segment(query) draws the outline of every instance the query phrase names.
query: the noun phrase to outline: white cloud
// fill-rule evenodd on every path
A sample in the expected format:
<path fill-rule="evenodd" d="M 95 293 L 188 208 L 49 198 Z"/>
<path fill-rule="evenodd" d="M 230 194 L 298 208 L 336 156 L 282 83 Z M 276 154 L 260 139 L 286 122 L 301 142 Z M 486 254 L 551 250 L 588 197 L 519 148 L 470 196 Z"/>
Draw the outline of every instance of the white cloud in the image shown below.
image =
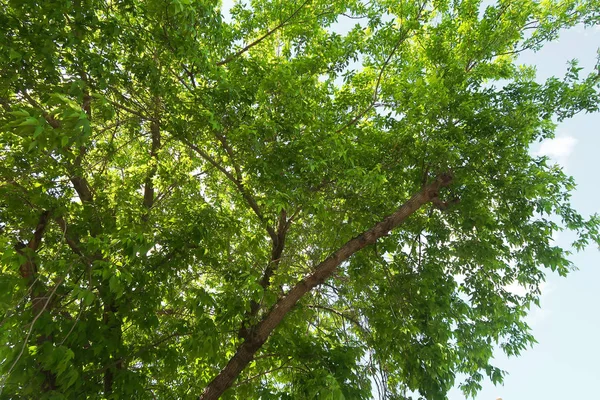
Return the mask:
<path fill-rule="evenodd" d="M 578 141 L 577 139 L 571 136 L 561 136 L 551 139 L 547 139 L 542 142 L 539 149 L 534 155 L 540 155 L 547 156 L 562 165 L 565 166 L 568 159 L 573 152 L 574 148 Z"/>

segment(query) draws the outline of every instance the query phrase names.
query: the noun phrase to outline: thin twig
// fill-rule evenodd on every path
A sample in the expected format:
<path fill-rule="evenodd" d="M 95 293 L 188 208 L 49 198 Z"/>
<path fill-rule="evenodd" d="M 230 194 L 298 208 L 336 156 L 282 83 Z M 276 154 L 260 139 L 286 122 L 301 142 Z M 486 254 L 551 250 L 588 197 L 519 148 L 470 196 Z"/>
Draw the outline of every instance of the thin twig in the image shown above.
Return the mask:
<path fill-rule="evenodd" d="M 194 144 L 183 138 L 180 140 L 187 145 L 198 154 L 225 175 L 237 188 L 250 207 L 265 227 L 271 239 L 276 240 L 277 235 L 275 231 L 267 222 L 258 204 L 251 194 L 247 190 L 240 179 L 239 179 L 226 169 L 207 153 Z"/>
<path fill-rule="evenodd" d="M 61 277 L 47 297 L 43 307 L 39 312 L 34 318 L 31 323 L 29 329 L 17 358 L 15 360 L 12 364 L 8 371 L 4 376 L 0 384 L 0 395 L 1 395 L 5 385 L 6 381 L 12 372 L 12 371 L 22 356 L 25 348 L 32 333 L 34 326 L 36 322 L 42 314 L 46 310 L 51 299 L 55 293 L 57 289 L 64 280 L 72 268 L 72 266 L 63 277 Z"/>
<path fill-rule="evenodd" d="M 320 305 L 307 305 L 308 308 L 327 311 L 336 315 L 351 322 L 357 326 L 361 331 L 363 333 L 367 335 L 371 335 L 370 334 L 369 330 L 365 327 L 355 318 L 344 313 L 329 307 Z"/>
<path fill-rule="evenodd" d="M 305 0 L 300 7 L 295 10 L 291 15 L 275 27 L 270 30 L 258 39 L 251 43 L 246 46 L 237 52 L 229 56 L 223 60 L 216 63 L 217 66 L 221 66 L 228 63 L 233 60 L 237 58 L 252 48 L 260 43 L 265 39 L 284 26 L 296 16 L 311 0 Z"/>

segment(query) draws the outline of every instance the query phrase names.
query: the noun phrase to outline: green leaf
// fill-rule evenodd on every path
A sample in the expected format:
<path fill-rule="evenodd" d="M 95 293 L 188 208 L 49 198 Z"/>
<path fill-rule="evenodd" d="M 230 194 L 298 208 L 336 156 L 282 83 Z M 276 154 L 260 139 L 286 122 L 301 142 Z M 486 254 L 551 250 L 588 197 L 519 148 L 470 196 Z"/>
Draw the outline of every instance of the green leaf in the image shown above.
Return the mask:
<path fill-rule="evenodd" d="M 35 128 L 33 136 L 34 140 L 35 139 L 42 133 L 44 129 L 43 126 L 39 125 Z"/>
<path fill-rule="evenodd" d="M 18 110 L 14 111 L 10 111 L 7 113 L 16 117 L 28 117 L 30 116 L 29 112 L 28 112 L 24 110 Z"/>
<path fill-rule="evenodd" d="M 31 117 L 24 118 L 26 119 L 17 126 L 35 126 L 40 125 L 38 118 L 29 116 Z"/>
<path fill-rule="evenodd" d="M 116 275 L 112 275 L 109 279 L 109 287 L 111 292 L 115 294 L 116 294 L 117 298 L 119 298 L 123 293 L 123 287 L 121 282 L 118 276 L 115 274 Z"/>
<path fill-rule="evenodd" d="M 13 49 L 10 49 L 9 53 L 9 57 L 11 61 L 20 61 L 22 58 L 22 54 Z"/>

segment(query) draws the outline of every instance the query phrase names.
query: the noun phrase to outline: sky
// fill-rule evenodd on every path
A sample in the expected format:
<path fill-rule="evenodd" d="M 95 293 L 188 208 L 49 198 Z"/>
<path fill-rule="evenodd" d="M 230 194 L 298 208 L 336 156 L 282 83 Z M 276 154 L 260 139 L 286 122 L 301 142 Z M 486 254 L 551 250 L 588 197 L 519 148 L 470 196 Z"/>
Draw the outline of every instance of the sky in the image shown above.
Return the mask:
<path fill-rule="evenodd" d="M 508 372 L 503 386 L 495 386 L 488 380 L 483 386 L 483 390 L 476 396 L 476 400 L 533 400 L 600 399 L 600 270 L 600 251 L 594 245 L 582 252 L 573 254 L 571 259 L 578 270 L 563 278 L 549 273 L 543 289 L 540 309 L 533 309 L 527 320 L 539 344 L 517 357 L 508 359 L 497 351 L 495 364 Z M 581 114 L 558 125 L 556 138 L 543 142 L 531 149 L 533 153 L 547 155 L 565 168 L 566 172 L 574 177 L 578 186 L 572 197 L 572 205 L 585 216 L 600 212 L 600 177 L 596 171 L 600 171 L 600 114 Z M 590 28 L 577 27 L 563 33 L 557 42 L 549 44 L 537 53 L 523 53 L 518 62 L 537 66 L 539 80 L 553 76 L 562 77 L 567 68 L 566 60 L 578 59 L 587 72 L 591 72 L 595 64 L 596 51 L 600 44 L 600 27 Z M 556 238 L 557 245 L 568 248 L 574 236 L 561 232 Z M 465 396 L 457 388 L 449 393 L 449 400 L 464 400 Z"/>
<path fill-rule="evenodd" d="M 597 247 L 591 246 L 584 251 L 572 255 L 571 260 L 578 269 L 564 278 L 550 272 L 542 289 L 541 308 L 533 308 L 527 319 L 538 344 L 517 357 L 507 358 L 498 350 L 495 356 L 495 365 L 508 372 L 503 386 L 495 386 L 489 381 L 485 381 L 481 392 L 476 396 L 476 400 L 537 400 L 600 399 L 600 252 Z M 531 147 L 532 153 L 546 155 L 565 168 L 566 172 L 574 177 L 578 186 L 572 197 L 572 206 L 585 216 L 600 212 L 600 113 L 592 114 L 580 114 L 569 120 L 562 122 L 557 128 L 556 137 Z M 563 77 L 567 68 L 567 60 L 578 59 L 584 70 L 580 76 L 592 71 L 596 63 L 596 53 L 600 45 L 600 27 L 589 28 L 577 27 L 562 33 L 558 41 L 548 44 L 541 51 L 521 53 L 519 63 L 537 66 L 537 75 L 540 82 L 552 76 Z M 569 248 L 574 236 L 561 232 L 555 238 L 557 246 Z M 465 395 L 457 388 L 448 393 L 448 400 L 465 400 Z M 223 0 L 223 10 L 225 15 L 232 2 Z M 339 26 L 343 32 L 345 28 L 342 22 Z"/>

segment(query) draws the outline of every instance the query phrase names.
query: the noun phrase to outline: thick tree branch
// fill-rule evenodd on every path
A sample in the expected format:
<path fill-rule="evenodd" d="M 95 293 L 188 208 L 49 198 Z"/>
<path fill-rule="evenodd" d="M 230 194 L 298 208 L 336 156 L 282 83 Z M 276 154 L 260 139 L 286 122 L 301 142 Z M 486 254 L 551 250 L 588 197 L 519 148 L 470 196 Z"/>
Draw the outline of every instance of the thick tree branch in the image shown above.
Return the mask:
<path fill-rule="evenodd" d="M 22 278 L 25 279 L 30 287 L 30 300 L 32 309 L 35 311 L 35 316 L 32 321 L 18 356 L 11 366 L 6 376 L 10 375 L 11 372 L 22 355 L 32 333 L 36 322 L 43 313 L 49 309 L 50 302 L 58 287 L 64 279 L 64 276 L 59 279 L 52 290 L 48 292 L 44 286 L 37 279 L 37 267 L 31 255 L 39 249 L 45 232 L 49 223 L 51 212 L 46 210 L 42 212 L 32 238 L 27 245 L 28 252 L 24 253 L 21 249 L 17 248 L 18 252 L 26 257 L 27 260 L 20 266 L 20 273 Z M 44 391 L 54 390 L 56 385 L 56 376 L 53 372 L 42 367 L 41 370 L 45 377 L 42 386 Z M 38 336 L 38 343 L 48 340 L 48 336 Z"/>
<path fill-rule="evenodd" d="M 252 330 L 245 341 L 238 348 L 235 354 L 221 371 L 209 384 L 201 395 L 199 400 L 214 400 L 219 398 L 233 383 L 242 371 L 252 360 L 255 354 L 265 342 L 273 331 L 303 296 L 315 287 L 321 284 L 331 277 L 340 264 L 365 247 L 376 242 L 376 240 L 387 234 L 402 223 L 411 215 L 421 207 L 438 197 L 439 188 L 450 185 L 453 177 L 449 174 L 442 174 L 431 183 L 424 187 L 393 213 L 370 229 L 350 240 L 318 265 L 313 272 L 295 285 L 285 296 L 281 298 Z"/>
<path fill-rule="evenodd" d="M 297 215 L 295 214 L 288 220 L 286 210 L 282 209 L 278 218 L 277 225 L 274 234 L 269 231 L 272 243 L 272 248 L 270 260 L 259 283 L 264 290 L 270 285 L 270 279 L 279 265 L 285 245 L 285 240 L 287 232 L 291 224 L 293 218 Z M 222 145 L 230 160 L 236 174 L 237 182 L 242 182 L 243 176 L 242 171 L 239 165 L 236 161 L 235 155 L 225 136 L 215 132 L 215 135 Z M 252 302 L 249 314 L 243 323 L 240 332 L 241 338 L 247 333 L 246 326 L 250 319 L 256 316 L 260 308 L 260 303 L 256 302 Z M 251 197 L 249 193 L 246 194 Z M 256 203 L 253 198 L 253 202 Z"/>
<path fill-rule="evenodd" d="M 269 285 L 270 279 L 277 267 L 280 263 L 282 254 L 285 246 L 285 241 L 288 228 L 289 228 L 286 211 L 282 209 L 279 216 L 276 236 L 272 243 L 272 247 L 270 263 L 266 268 L 260 283 L 263 288 L 267 288 Z"/>
<path fill-rule="evenodd" d="M 285 240 L 289 226 L 290 226 L 286 211 L 283 208 L 279 216 L 278 221 L 276 235 L 272 242 L 272 247 L 271 256 L 259 283 L 265 291 L 270 285 L 270 280 L 280 263 L 285 244 Z M 243 320 L 242 325 L 238 333 L 238 337 L 242 338 L 246 338 L 249 333 L 249 329 L 248 328 L 252 320 L 258 313 L 261 307 L 262 302 L 252 301 L 250 307 L 250 309 Z"/>
<path fill-rule="evenodd" d="M 58 225 L 63 233 L 66 242 L 69 247 L 73 252 L 81 257 L 87 258 L 86 257 L 80 248 L 78 243 L 76 239 L 72 238 L 67 235 L 67 226 L 65 221 L 63 217 L 58 217 L 54 219 Z"/>
<path fill-rule="evenodd" d="M 28 330 L 22 345 L 20 351 L 7 372 L 0 381 L 0 395 L 6 381 L 21 358 L 28 343 L 36 323 L 42 314 L 48 309 L 49 305 L 59 286 L 61 285 L 65 278 L 66 274 L 64 275 L 55 284 L 52 290 L 44 297 L 39 299 L 40 301 L 40 306 L 34 308 L 37 312 L 29 326 Z M 41 388 L 45 391 L 52 391 L 56 389 L 56 375 L 51 371 L 41 367 L 41 372 L 46 376 Z M 46 340 L 45 336 L 41 336 L 37 342 Z"/>
<path fill-rule="evenodd" d="M 70 170 L 70 180 L 82 203 L 89 203 L 93 201 L 93 194 L 89 185 L 86 179 L 78 174 L 73 174 Z M 32 97 L 25 91 L 20 92 L 25 100 L 32 106 L 40 110 L 47 123 L 54 129 L 58 129 L 61 127 L 61 123 L 53 117 Z M 82 107 L 89 119 L 91 115 L 91 98 L 87 93 L 84 97 L 84 103 Z M 74 167 L 79 169 L 85 151 L 85 147 L 80 147 L 80 154 L 76 157 L 74 165 L 71 165 L 71 169 Z"/>
<path fill-rule="evenodd" d="M 93 195 L 89 185 L 86 179 L 82 177 L 78 176 L 72 176 L 70 179 L 72 184 L 80 199 L 82 203 L 89 203 L 93 202 Z"/>
<path fill-rule="evenodd" d="M 36 252 L 41 244 L 43 236 L 47 226 L 50 213 L 49 211 L 43 211 L 40 217 L 32 238 L 25 247 L 29 249 L 30 252 Z M 31 283 L 37 271 L 36 263 L 31 258 L 31 254 L 22 251 L 22 248 L 17 248 L 18 253 L 25 256 L 28 260 L 21 264 L 19 270 L 21 277 Z"/>

